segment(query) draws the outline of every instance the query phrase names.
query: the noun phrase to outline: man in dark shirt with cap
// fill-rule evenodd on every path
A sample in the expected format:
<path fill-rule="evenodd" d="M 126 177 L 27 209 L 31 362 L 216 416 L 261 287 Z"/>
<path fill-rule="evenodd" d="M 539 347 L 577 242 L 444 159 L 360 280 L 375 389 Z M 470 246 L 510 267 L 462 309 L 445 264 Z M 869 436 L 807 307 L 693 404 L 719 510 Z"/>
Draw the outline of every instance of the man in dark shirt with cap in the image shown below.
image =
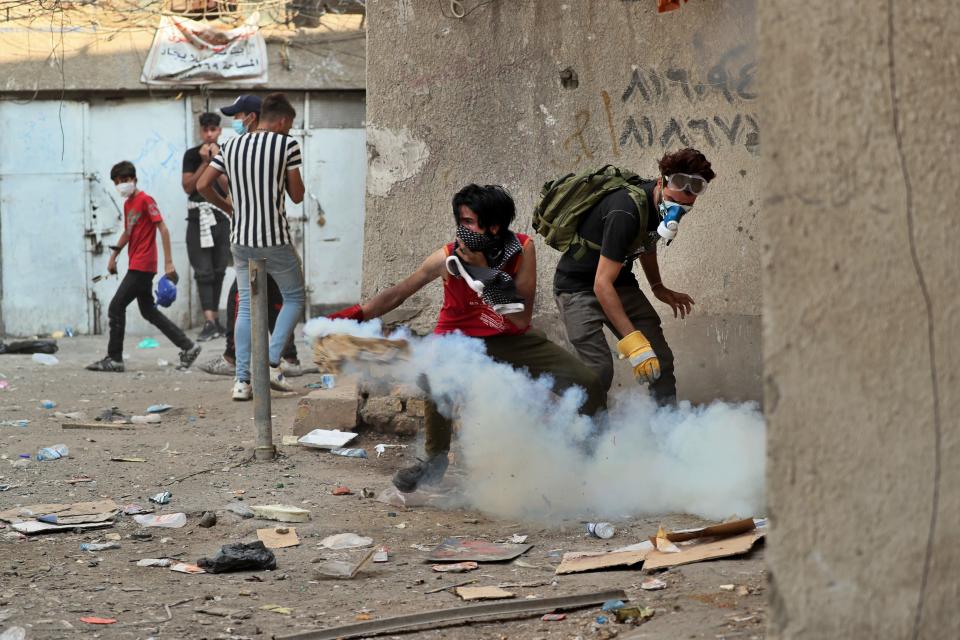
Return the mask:
<path fill-rule="evenodd" d="M 188 194 L 188 211 L 186 241 L 189 261 L 193 269 L 205 321 L 197 340 L 203 342 L 225 335 L 226 331 L 219 322 L 218 311 L 225 271 L 230 262 L 230 222 L 226 214 L 206 201 L 196 189 L 196 181 L 219 150 L 218 140 L 221 131 L 219 114 L 205 112 L 199 116 L 202 143 L 186 151 L 183 157 L 182 189 Z M 221 194 L 226 194 L 225 185 L 215 185 Z"/>

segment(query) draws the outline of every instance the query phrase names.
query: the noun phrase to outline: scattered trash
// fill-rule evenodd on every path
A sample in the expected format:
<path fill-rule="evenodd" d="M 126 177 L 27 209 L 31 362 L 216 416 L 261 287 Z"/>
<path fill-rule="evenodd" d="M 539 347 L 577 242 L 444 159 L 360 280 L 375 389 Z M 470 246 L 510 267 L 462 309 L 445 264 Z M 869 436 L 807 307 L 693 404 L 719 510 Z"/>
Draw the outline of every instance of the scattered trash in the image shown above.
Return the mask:
<path fill-rule="evenodd" d="M 352 533 L 342 533 L 329 536 L 320 541 L 320 546 L 324 548 L 335 550 L 351 549 L 367 547 L 373 544 L 373 539 Z"/>
<path fill-rule="evenodd" d="M 293 446 L 298 445 L 299 436 L 294 435 L 284 435 L 282 437 L 281 444 L 284 446 Z"/>
<path fill-rule="evenodd" d="M 592 553 L 573 552 L 563 554 L 562 560 L 555 573 L 560 575 L 604 569 L 609 569 L 633 566 L 643 562 L 652 551 L 654 547 L 648 542 L 644 542 L 645 548 L 634 550 L 620 550 L 608 552 Z"/>
<path fill-rule="evenodd" d="M 0 425 L 5 426 L 9 426 L 21 428 L 25 428 L 29 425 L 30 421 L 26 419 L 19 419 L 17 420 L 8 420 L 0 421 Z"/>
<path fill-rule="evenodd" d="M 80 621 L 91 624 L 104 625 L 115 624 L 118 620 L 110 618 L 105 618 L 90 616 L 85 617 L 81 617 Z"/>
<path fill-rule="evenodd" d="M 549 613 L 543 615 L 540 619 L 543 621 L 551 622 L 554 621 L 562 621 L 566 619 L 566 614 L 558 613 Z"/>
<path fill-rule="evenodd" d="M 622 600 L 609 600 L 604 602 L 601 608 L 603 611 L 608 612 L 614 611 L 622 608 L 625 606 L 625 602 Z"/>
<path fill-rule="evenodd" d="M 59 444 L 43 448 L 38 451 L 36 457 L 36 461 L 48 461 L 68 457 L 69 453 L 68 447 L 64 444 Z"/>
<path fill-rule="evenodd" d="M 51 409 L 55 408 L 58 404 L 54 401 L 50 400 L 42 400 L 40 406 L 44 409 Z"/>
<path fill-rule="evenodd" d="M 0 390 L 4 390 L 9 388 L 9 381 L 5 379 L 0 379 Z"/>
<path fill-rule="evenodd" d="M 276 569 L 276 559 L 274 554 L 266 547 L 261 540 L 249 543 L 236 543 L 225 545 L 211 558 L 201 558 L 196 562 L 199 567 L 210 573 L 221 573 L 251 570 L 271 570 Z"/>
<path fill-rule="evenodd" d="M 595 622 L 600 625 L 606 624 L 608 622 L 608 618 L 606 616 L 600 615 L 595 618 Z"/>
<path fill-rule="evenodd" d="M 117 504 L 111 500 L 65 504 L 43 504 L 18 507 L 0 512 L 0 520 L 10 523 L 12 529 L 20 533 L 28 534 L 45 533 L 66 530 L 96 528 L 113 525 L 113 519 L 117 512 Z"/>
<path fill-rule="evenodd" d="M 279 527 L 275 528 L 263 528 L 257 530 L 257 537 L 268 549 L 285 548 L 299 545 L 300 541 L 296 529 L 292 527 Z"/>
<path fill-rule="evenodd" d="M 516 594 L 495 586 L 483 586 L 479 587 L 469 586 L 456 587 L 455 592 L 461 599 L 467 601 L 476 600 L 501 599 L 514 598 Z"/>
<path fill-rule="evenodd" d="M 389 555 L 388 551 L 386 547 L 381 546 L 376 549 L 372 558 L 373 563 L 385 563 L 389 561 Z"/>
<path fill-rule="evenodd" d="M 510 543 L 517 544 L 521 544 L 526 542 L 528 535 L 513 534 L 508 540 Z"/>
<path fill-rule="evenodd" d="M 362 488 L 360 494 L 362 498 L 369 499 L 374 498 L 376 494 L 374 490 L 369 488 Z M 394 516 L 397 514 L 393 514 Z"/>
<path fill-rule="evenodd" d="M 614 611 L 617 622 L 622 624 L 625 623 L 637 625 L 641 624 L 654 616 L 655 612 L 654 608 L 634 606 L 629 608 L 621 608 Z"/>
<path fill-rule="evenodd" d="M 160 346 L 158 341 L 154 338 L 148 337 L 140 341 L 137 346 L 138 349 L 150 349 L 157 348 Z"/>
<path fill-rule="evenodd" d="M 121 507 L 121 512 L 125 515 L 133 515 L 152 512 L 154 509 L 148 509 L 138 504 L 129 504 Z"/>
<path fill-rule="evenodd" d="M 157 361 L 158 366 L 162 368 L 163 367 L 168 367 L 170 364 L 168 360 L 161 358 L 160 357 Z"/>
<path fill-rule="evenodd" d="M 735 591 L 738 596 L 746 596 L 750 594 L 750 590 L 746 585 L 742 585 L 737 587 Z"/>
<path fill-rule="evenodd" d="M 226 507 L 227 510 L 243 518 L 254 518 L 254 513 L 249 506 L 241 502 L 231 502 Z"/>
<path fill-rule="evenodd" d="M 375 446 L 375 450 L 378 458 L 385 453 L 388 448 L 406 448 L 408 445 L 396 444 L 384 444 L 382 443 Z"/>
<path fill-rule="evenodd" d="M 0 640 L 26 640 L 26 628 L 18 626 L 8 627 L 3 633 L 0 633 Z"/>
<path fill-rule="evenodd" d="M 0 340 L 0 354 L 35 354 L 40 355 L 56 353 L 59 349 L 56 340 L 44 339 L 30 339 L 28 340 L 22 340 L 9 343 L 4 343 Z"/>
<path fill-rule="evenodd" d="M 172 493 L 169 491 L 164 491 L 149 497 L 149 501 L 159 505 L 163 505 L 167 504 L 171 501 L 172 497 Z"/>
<path fill-rule="evenodd" d="M 144 463 L 147 461 L 146 458 L 140 457 L 114 457 L 109 459 L 110 461 L 117 462 L 140 463 Z"/>
<path fill-rule="evenodd" d="M 494 543 L 481 540 L 467 540 L 455 538 L 447 538 L 436 547 L 426 559 L 432 562 L 455 562 L 466 561 L 489 562 L 502 562 L 514 559 L 527 552 L 534 545 L 526 544 Z"/>
<path fill-rule="evenodd" d="M 33 362 L 49 366 L 57 365 L 59 362 L 58 358 L 52 355 L 44 353 L 34 353 L 32 357 Z"/>
<path fill-rule="evenodd" d="M 343 486 L 338 486 L 331 491 L 332 495 L 336 496 L 340 496 L 353 495 L 353 491 L 348 488 L 349 487 Z"/>
<path fill-rule="evenodd" d="M 183 513 L 172 513 L 160 515 L 134 515 L 134 520 L 142 526 L 147 527 L 180 528 L 186 525 L 186 515 Z"/>
<path fill-rule="evenodd" d="M 587 523 L 586 526 L 587 533 L 592 536 L 601 539 L 609 539 L 613 537 L 615 533 L 615 528 L 611 523 L 605 522 L 599 522 L 595 523 Z"/>
<path fill-rule="evenodd" d="M 204 528 L 211 528 L 217 524 L 217 517 L 215 513 L 207 511 L 203 513 L 198 524 L 199 527 Z"/>
<path fill-rule="evenodd" d="M 79 422 L 69 422 L 67 423 L 62 423 L 61 428 L 65 430 L 81 430 L 85 429 L 104 430 L 134 430 L 134 427 L 128 424 L 118 423 L 111 423 L 95 422 L 91 423 Z"/>
<path fill-rule="evenodd" d="M 667 588 L 667 583 L 660 579 L 651 577 L 643 580 L 640 586 L 641 589 L 650 591 L 661 590 Z"/>
<path fill-rule="evenodd" d="M 119 410 L 119 407 L 110 407 L 99 414 L 95 419 L 97 422 L 121 423 L 125 424 L 130 422 L 130 417 Z"/>
<path fill-rule="evenodd" d="M 160 567 L 164 568 L 172 566 L 175 562 L 169 558 L 146 558 L 137 561 L 136 565 L 139 567 Z"/>
<path fill-rule="evenodd" d="M 53 413 L 53 417 L 61 419 L 78 420 L 82 420 L 86 417 L 84 413 L 79 411 L 73 412 L 64 412 L 56 411 Z"/>
<path fill-rule="evenodd" d="M 432 566 L 432 570 L 436 572 L 447 573 L 462 573 L 478 569 L 479 563 L 470 561 L 472 562 L 463 562 L 452 564 L 437 564 Z"/>
<path fill-rule="evenodd" d="M 199 574 L 206 573 L 205 570 L 196 564 L 179 562 L 170 567 L 171 571 L 188 574 Z"/>
<path fill-rule="evenodd" d="M 358 436 L 356 433 L 337 430 L 333 430 L 315 429 L 298 439 L 299 444 L 308 447 L 325 449 L 340 448 Z"/>
<path fill-rule="evenodd" d="M 260 607 L 258 607 L 262 610 L 268 611 L 279 614 L 284 615 L 288 615 L 292 614 L 293 610 L 292 608 L 282 606 L 273 604 L 267 604 Z"/>
<path fill-rule="evenodd" d="M 80 543 L 80 550 L 92 552 L 113 549 L 118 549 L 122 547 L 118 542 L 109 542 L 105 543 Z"/>
<path fill-rule="evenodd" d="M 131 424 L 159 424 L 162 420 L 160 416 L 156 414 L 150 414 L 143 416 L 135 415 L 131 417 Z"/>
<path fill-rule="evenodd" d="M 724 584 L 719 586 L 719 590 L 731 592 L 735 590 L 735 585 L 733 584 Z"/>
<path fill-rule="evenodd" d="M 0 484 L 0 492 L 4 492 L 16 487 L 20 486 L 21 485 Z"/>
<path fill-rule="evenodd" d="M 333 448 L 329 450 L 332 454 L 345 457 L 364 458 L 368 458 L 368 455 L 365 449 L 359 448 Z"/>
<path fill-rule="evenodd" d="M 163 413 L 173 408 L 172 405 L 166 404 L 154 404 L 147 408 L 146 412 L 150 414 L 154 414 Z"/>
<path fill-rule="evenodd" d="M 284 522 L 308 522 L 311 517 L 310 511 L 293 506 L 277 504 L 271 505 L 254 505 L 250 507 L 253 514 L 259 518 Z"/>

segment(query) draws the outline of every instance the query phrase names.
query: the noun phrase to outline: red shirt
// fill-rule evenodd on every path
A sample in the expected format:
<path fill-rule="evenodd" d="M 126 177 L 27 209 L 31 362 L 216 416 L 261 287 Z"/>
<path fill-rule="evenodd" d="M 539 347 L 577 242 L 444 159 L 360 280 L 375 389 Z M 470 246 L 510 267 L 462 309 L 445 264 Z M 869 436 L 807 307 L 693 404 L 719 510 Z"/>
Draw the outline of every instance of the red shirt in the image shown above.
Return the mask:
<path fill-rule="evenodd" d="M 450 275 L 444 280 L 444 300 L 438 318 L 434 333 L 441 334 L 459 331 L 466 335 L 476 337 L 488 337 L 498 335 L 523 335 L 530 327 L 521 329 L 483 302 L 479 295 L 471 289 L 464 279 Z M 522 251 L 508 261 L 501 270 L 516 278 L 523 256 Z M 516 237 L 524 248 L 530 240 L 528 235 L 517 233 Z M 445 255 L 450 256 L 453 251 L 453 242 L 445 246 Z"/>
<path fill-rule="evenodd" d="M 124 208 L 125 228 L 128 235 L 128 243 L 129 269 L 153 273 L 157 273 L 157 256 L 156 235 L 157 225 L 163 221 L 162 217 L 153 198 L 142 191 L 138 191 L 124 202 Z"/>

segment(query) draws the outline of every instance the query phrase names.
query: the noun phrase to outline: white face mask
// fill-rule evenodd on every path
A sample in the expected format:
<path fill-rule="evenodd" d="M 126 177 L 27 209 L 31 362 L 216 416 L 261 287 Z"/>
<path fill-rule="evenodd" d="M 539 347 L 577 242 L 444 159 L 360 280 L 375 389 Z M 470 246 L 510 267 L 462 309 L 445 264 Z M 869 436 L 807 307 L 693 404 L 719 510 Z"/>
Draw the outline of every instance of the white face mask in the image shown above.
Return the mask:
<path fill-rule="evenodd" d="M 136 190 L 136 186 L 135 182 L 126 182 L 116 185 L 117 192 L 124 198 L 129 198 L 134 192 Z"/>

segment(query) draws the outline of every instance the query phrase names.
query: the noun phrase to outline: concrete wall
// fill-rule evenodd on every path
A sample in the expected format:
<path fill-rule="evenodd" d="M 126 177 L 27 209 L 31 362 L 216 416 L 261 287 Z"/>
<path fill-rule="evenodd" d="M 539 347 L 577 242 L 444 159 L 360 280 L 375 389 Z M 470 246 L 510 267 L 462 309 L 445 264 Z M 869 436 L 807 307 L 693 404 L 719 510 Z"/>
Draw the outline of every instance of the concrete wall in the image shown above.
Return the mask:
<path fill-rule="evenodd" d="M 955 44 L 960 38 L 960 5 L 953 0 L 904 1 L 866 0 L 855 8 L 829 0 L 766 0 L 760 13 L 764 137 L 764 220 L 763 291 L 765 405 L 769 423 L 768 497 L 773 527 L 768 556 L 772 575 L 772 638 L 960 638 L 960 538 L 960 298 L 957 294 L 960 253 L 959 182 L 955 176 L 960 119 L 960 70 Z"/>
<path fill-rule="evenodd" d="M 402 279 L 430 252 L 454 237 L 450 198 L 466 182 L 504 183 L 515 195 L 520 215 L 515 230 L 530 231 L 530 212 L 543 181 L 587 166 L 616 163 L 652 177 L 662 153 L 690 145 L 703 149 L 720 175 L 684 224 L 680 239 L 659 254 L 666 286 L 690 293 L 698 303 L 693 318 L 684 322 L 664 318 L 666 331 L 676 354 L 681 398 L 760 398 L 760 304 L 758 218 L 759 127 L 753 0 L 721 0 L 693 3 L 672 14 L 657 15 L 652 1 L 582 0 L 575 2 L 516 0 L 484 4 L 461 20 L 442 15 L 443 3 L 402 0 L 368 0 L 368 144 L 370 159 L 365 238 L 363 295 L 368 296 Z M 559 253 L 539 243 L 539 293 L 535 323 L 555 336 L 563 336 L 551 294 L 553 272 Z M 400 310 L 423 331 L 432 327 L 439 307 L 441 287 L 436 283 Z M 621 381 L 634 386 L 627 367 L 618 367 Z M 670 308 L 656 303 L 664 316 Z"/>

